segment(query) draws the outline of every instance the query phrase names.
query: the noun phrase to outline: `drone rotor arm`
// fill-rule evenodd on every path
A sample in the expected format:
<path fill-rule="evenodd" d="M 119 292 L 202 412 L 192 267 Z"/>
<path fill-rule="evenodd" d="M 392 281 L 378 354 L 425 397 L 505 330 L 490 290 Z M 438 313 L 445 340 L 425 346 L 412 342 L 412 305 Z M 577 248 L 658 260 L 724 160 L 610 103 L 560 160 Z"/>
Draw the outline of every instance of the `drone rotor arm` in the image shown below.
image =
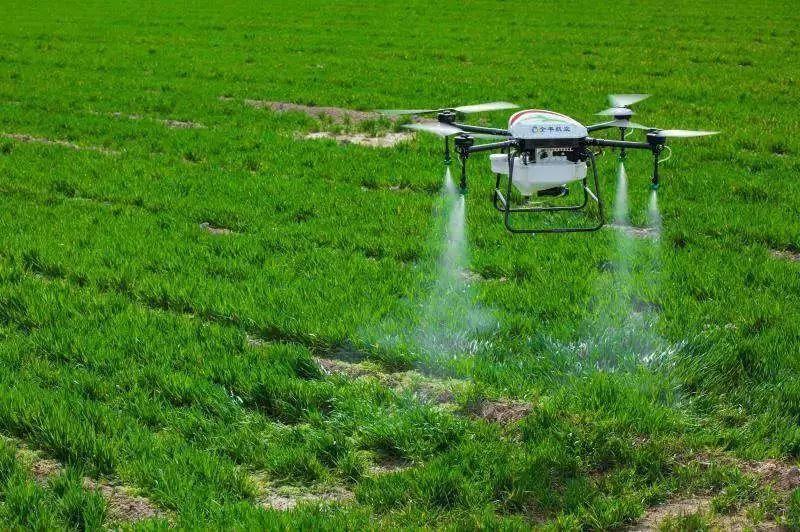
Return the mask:
<path fill-rule="evenodd" d="M 518 145 L 518 141 L 515 139 L 509 140 L 489 143 L 481 144 L 477 144 L 470 146 L 467 150 L 468 153 L 474 153 L 497 150 L 500 150 L 514 147 Z"/>
<path fill-rule="evenodd" d="M 588 132 L 598 131 L 615 127 L 614 124 L 615 121 L 611 120 L 613 121 L 604 122 L 591 125 L 587 126 L 586 128 Z"/>
<path fill-rule="evenodd" d="M 633 149 L 642 149 L 653 150 L 653 145 L 649 142 L 642 142 L 608 139 L 595 138 L 591 137 L 586 137 L 585 141 L 587 145 L 592 146 Z"/>
<path fill-rule="evenodd" d="M 473 136 L 486 135 L 490 137 L 510 137 L 511 135 L 509 131 L 504 129 L 486 127 L 469 125 L 470 124 L 453 123 L 452 125 L 466 132 L 473 134 Z"/>

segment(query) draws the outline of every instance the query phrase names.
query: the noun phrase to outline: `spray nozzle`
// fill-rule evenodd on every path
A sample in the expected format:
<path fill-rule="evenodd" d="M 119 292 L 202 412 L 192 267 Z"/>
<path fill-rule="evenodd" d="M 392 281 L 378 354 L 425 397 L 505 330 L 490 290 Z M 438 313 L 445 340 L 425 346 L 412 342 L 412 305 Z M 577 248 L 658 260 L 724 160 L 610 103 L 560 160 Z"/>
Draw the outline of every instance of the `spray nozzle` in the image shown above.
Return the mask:
<path fill-rule="evenodd" d="M 650 188 L 651 190 L 655 191 L 659 189 L 659 183 L 657 182 L 652 182 Z"/>
<path fill-rule="evenodd" d="M 466 194 L 467 185 L 466 166 L 467 158 L 469 157 L 470 149 L 474 144 L 474 140 L 471 136 L 464 134 L 460 134 L 454 140 L 455 146 L 460 156 L 461 168 L 461 176 L 459 188 L 462 195 Z"/>

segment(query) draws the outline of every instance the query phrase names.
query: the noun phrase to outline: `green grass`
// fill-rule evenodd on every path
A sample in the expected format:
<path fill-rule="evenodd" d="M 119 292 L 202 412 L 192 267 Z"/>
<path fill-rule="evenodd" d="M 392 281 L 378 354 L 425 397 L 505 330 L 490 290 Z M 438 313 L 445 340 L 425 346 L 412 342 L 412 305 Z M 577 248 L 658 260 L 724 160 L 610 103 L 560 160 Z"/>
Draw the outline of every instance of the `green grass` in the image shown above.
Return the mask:
<path fill-rule="evenodd" d="M 105 501 L 100 494 L 83 488 L 81 477 L 75 469 L 68 469 L 51 478 L 46 485 L 37 484 L 20 462 L 13 447 L 3 439 L 0 443 L 0 490 L 3 502 L 0 508 L 0 518 L 8 528 L 43 530 L 61 528 L 94 529 L 101 527 L 106 519 L 107 510 Z"/>
<path fill-rule="evenodd" d="M 109 3 L 7 5 L 0 27 L 0 130 L 120 152 L 116 154 L 0 138 L 0 431 L 69 465 L 68 473 L 44 486 L 34 483 L 7 448 L 0 459 L 0 521 L 4 528 L 111 527 L 102 499 L 81 489 L 78 473 L 121 480 L 169 511 L 178 527 L 398 527 L 610 528 L 629 523 L 673 494 L 715 490 L 718 510 L 737 508 L 759 496 L 749 481 L 692 467 L 694 454 L 706 448 L 753 459 L 775 457 L 795 462 L 800 454 L 800 264 L 772 256 L 771 250 L 800 251 L 800 142 L 796 139 L 799 66 L 797 16 L 791 2 L 716 4 L 573 3 L 565 7 L 474 3 L 234 2 L 218 7 Z M 297 134 L 328 127 L 383 131 L 387 123 L 328 125 L 297 113 L 281 114 L 246 106 L 244 98 L 362 109 L 451 105 L 502 99 L 558 111 L 590 124 L 609 92 L 653 92 L 637 109 L 637 121 L 658 126 L 722 130 L 720 137 L 680 143 L 662 170 L 661 204 L 665 226 L 660 245 L 639 241 L 631 247 L 629 284 L 619 284 L 617 238 L 610 230 L 582 236 L 525 238 L 507 235 L 489 202 L 492 177 L 483 158 L 472 160 L 467 219 L 475 297 L 498 323 L 473 337 L 476 349 L 449 357 L 420 347 L 412 335 L 436 278 L 439 223 L 434 215 L 441 182 L 441 143 L 425 136 L 387 150 L 295 139 Z M 346 356 L 390 371 L 416 368 L 429 377 L 463 379 L 454 410 L 439 408 L 377 380 L 324 375 L 313 356 Z M 259 479 L 304 490 L 344 485 L 356 495 L 352 503 L 279 512 L 258 508 Z M 482 397 L 519 399 L 536 405 L 526 419 L 505 428 L 462 414 Z M 633 222 L 645 224 L 650 160 L 634 152 L 627 159 Z M 599 160 L 604 194 L 613 202 L 614 156 Z M 369 472 L 381 460 L 406 461 L 412 468 L 382 476 Z M 205 128 L 169 129 L 163 119 L 194 121 Z M 780 510 L 797 526 L 797 493 Z M 204 221 L 233 232 L 215 236 L 198 227 Z M 632 306 L 650 309 L 641 319 L 629 317 Z M 507 115 L 493 112 L 486 120 L 502 126 Z M 676 527 L 706 526 L 700 517 Z"/>

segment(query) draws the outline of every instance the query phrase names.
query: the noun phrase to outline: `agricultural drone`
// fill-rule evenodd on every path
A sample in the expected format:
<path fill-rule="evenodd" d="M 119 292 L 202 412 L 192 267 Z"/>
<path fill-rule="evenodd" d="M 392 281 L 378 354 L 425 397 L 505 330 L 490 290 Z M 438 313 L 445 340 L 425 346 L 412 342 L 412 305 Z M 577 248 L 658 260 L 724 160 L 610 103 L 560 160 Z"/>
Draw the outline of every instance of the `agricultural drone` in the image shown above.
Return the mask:
<path fill-rule="evenodd" d="M 498 102 L 439 109 L 383 110 L 386 115 L 435 115 L 437 119 L 408 124 L 403 127 L 432 133 L 444 137 L 444 164 L 451 164 L 450 137 L 454 136 L 453 144 L 461 163 L 460 191 L 465 194 L 467 186 L 467 161 L 472 154 L 483 152 L 500 152 L 490 154 L 491 169 L 496 175 L 493 203 L 495 208 L 503 213 L 505 226 L 511 233 L 560 233 L 597 231 L 606 223 L 595 158 L 597 154 L 592 148 L 618 148 L 620 161 L 624 160 L 628 149 L 649 150 L 653 157 L 652 189 L 659 187 L 659 164 L 668 139 L 711 135 L 717 132 L 654 128 L 631 122 L 633 112 L 630 106 L 648 97 L 643 94 L 609 94 L 610 107 L 596 114 L 609 117 L 608 121 L 586 126 L 565 115 L 548 110 L 530 109 L 516 112 L 509 118 L 507 130 L 461 123 L 463 114 L 518 108 L 514 103 Z M 592 201 L 596 208 L 595 216 L 587 216 L 591 223 L 578 226 L 547 227 L 515 226 L 511 221 L 526 213 L 543 215 L 584 211 Z M 584 197 L 580 203 L 565 203 L 558 199 L 568 197 L 571 183 L 580 183 Z M 607 129 L 619 129 L 619 139 L 593 138 L 590 133 Z M 639 142 L 624 140 L 635 129 L 646 130 L 646 141 Z M 475 144 L 475 138 L 495 138 L 493 142 Z M 590 166 L 592 175 L 591 185 L 586 175 Z"/>

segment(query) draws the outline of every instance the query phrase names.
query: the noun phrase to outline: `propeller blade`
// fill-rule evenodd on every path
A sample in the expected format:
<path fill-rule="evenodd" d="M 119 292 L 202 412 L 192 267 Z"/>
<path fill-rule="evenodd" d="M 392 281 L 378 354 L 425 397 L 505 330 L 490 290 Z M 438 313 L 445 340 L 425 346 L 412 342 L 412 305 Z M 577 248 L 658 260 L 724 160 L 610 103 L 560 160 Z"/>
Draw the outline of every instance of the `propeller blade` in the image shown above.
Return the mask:
<path fill-rule="evenodd" d="M 451 125 L 433 121 L 424 121 L 411 124 L 402 125 L 404 128 L 431 133 L 443 137 L 464 133 L 466 133 L 474 138 L 493 139 L 507 138 L 503 136 L 481 133 L 470 133 Z"/>
<path fill-rule="evenodd" d="M 505 139 L 509 138 L 507 136 L 495 135 L 483 133 L 475 133 L 465 132 L 472 137 L 476 138 L 491 139 Z"/>
<path fill-rule="evenodd" d="M 483 112 L 506 109 L 514 109 L 519 107 L 518 105 L 508 102 L 498 101 L 500 102 L 493 102 L 480 104 L 460 106 L 452 109 L 462 113 L 470 113 Z"/>
<path fill-rule="evenodd" d="M 443 137 L 463 133 L 464 131 L 456 127 L 444 123 L 429 121 L 403 125 L 404 128 L 431 133 Z"/>
<path fill-rule="evenodd" d="M 683 138 L 705 136 L 718 134 L 718 131 L 689 130 L 669 129 L 671 130 L 655 130 L 654 133 L 659 136 L 668 137 L 679 137 Z"/>
<path fill-rule="evenodd" d="M 626 107 L 612 107 L 599 112 L 595 115 L 610 116 L 627 115 L 631 115 L 635 114 L 633 111 Z"/>
<path fill-rule="evenodd" d="M 633 104 L 643 100 L 649 97 L 649 94 L 612 94 L 608 95 L 609 104 L 613 107 L 627 107 Z"/>
<path fill-rule="evenodd" d="M 438 109 L 386 109 L 382 110 L 378 110 L 379 113 L 389 116 L 414 115 L 431 113 L 439 111 Z"/>
<path fill-rule="evenodd" d="M 388 116 L 417 115 L 433 113 L 449 110 L 451 109 L 465 114 L 472 113 L 492 111 L 497 110 L 518 108 L 518 105 L 508 102 L 499 101 L 480 104 L 467 105 L 450 108 L 430 109 L 390 109 L 378 110 L 377 112 Z"/>

